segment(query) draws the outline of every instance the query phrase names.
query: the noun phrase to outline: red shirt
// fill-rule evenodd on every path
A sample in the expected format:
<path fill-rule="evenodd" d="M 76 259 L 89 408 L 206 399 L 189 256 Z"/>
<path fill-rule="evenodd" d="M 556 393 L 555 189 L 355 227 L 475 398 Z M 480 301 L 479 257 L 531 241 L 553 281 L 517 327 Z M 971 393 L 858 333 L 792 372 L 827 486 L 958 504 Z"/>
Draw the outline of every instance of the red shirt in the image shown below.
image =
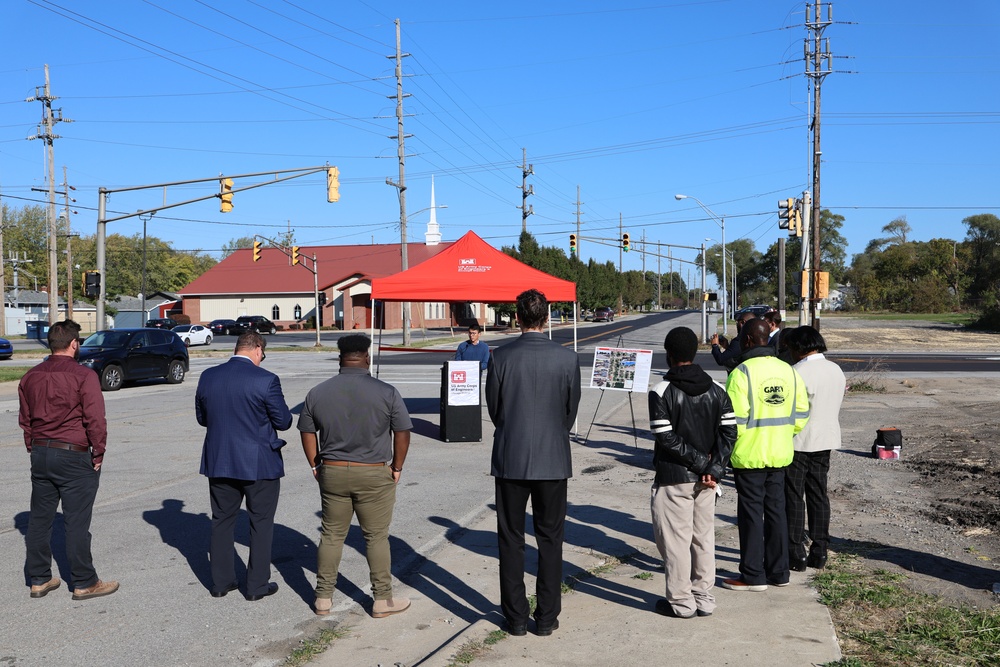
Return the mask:
<path fill-rule="evenodd" d="M 31 452 L 31 439 L 51 439 L 92 448 L 92 457 L 95 463 L 102 461 L 106 446 L 107 428 L 104 401 L 98 377 L 94 371 L 79 365 L 73 357 L 62 355 L 53 355 L 27 372 L 19 382 L 19 424 L 23 431 L 26 448 Z"/>

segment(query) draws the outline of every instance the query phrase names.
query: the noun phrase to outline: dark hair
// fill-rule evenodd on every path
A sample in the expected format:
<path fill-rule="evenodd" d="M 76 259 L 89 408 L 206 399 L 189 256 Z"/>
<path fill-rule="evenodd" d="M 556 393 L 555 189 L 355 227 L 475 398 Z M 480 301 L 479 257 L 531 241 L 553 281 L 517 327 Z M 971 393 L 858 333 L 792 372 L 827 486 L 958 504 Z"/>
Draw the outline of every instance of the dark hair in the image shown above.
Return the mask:
<path fill-rule="evenodd" d="M 766 345 L 769 339 L 770 330 L 768 325 L 763 319 L 754 319 L 745 323 L 741 330 L 741 346 L 744 339 L 753 342 L 755 346 Z"/>
<path fill-rule="evenodd" d="M 806 355 L 813 352 L 817 352 L 822 353 L 827 351 L 827 347 L 824 339 L 820 333 L 814 328 L 807 325 L 803 325 L 792 330 L 786 333 L 783 338 L 789 349 L 794 353 L 798 355 Z"/>
<path fill-rule="evenodd" d="M 239 352 L 245 350 L 249 351 L 259 348 L 263 351 L 266 347 L 266 341 L 261 334 L 254 332 L 245 332 L 238 337 L 235 347 L 235 352 Z"/>
<path fill-rule="evenodd" d="M 546 321 L 548 317 L 548 303 L 545 295 L 539 291 L 534 289 L 530 289 L 518 295 L 516 301 L 516 313 L 521 326 L 527 329 L 536 329 L 541 327 Z"/>
<path fill-rule="evenodd" d="M 692 362 L 696 355 L 699 344 L 698 338 L 694 331 L 686 327 L 677 327 L 670 330 L 666 336 L 664 342 L 664 346 L 669 360 L 678 363 Z"/>
<path fill-rule="evenodd" d="M 779 326 L 781 324 L 782 320 L 780 312 L 776 310 L 771 310 L 761 315 L 761 319 L 762 319 L 775 326 Z"/>
<path fill-rule="evenodd" d="M 479 332 L 483 331 L 481 326 L 478 322 L 474 322 L 470 324 L 469 323 L 468 330 L 470 331 L 474 330 Z"/>
<path fill-rule="evenodd" d="M 337 342 L 338 349 L 342 356 L 353 355 L 363 355 L 369 351 L 371 344 L 371 340 L 366 334 L 352 334 L 339 338 Z"/>
<path fill-rule="evenodd" d="M 80 325 L 73 321 L 68 319 L 52 324 L 49 329 L 47 338 L 50 350 L 54 352 L 60 352 L 68 349 L 73 340 L 78 340 L 81 328 Z"/>

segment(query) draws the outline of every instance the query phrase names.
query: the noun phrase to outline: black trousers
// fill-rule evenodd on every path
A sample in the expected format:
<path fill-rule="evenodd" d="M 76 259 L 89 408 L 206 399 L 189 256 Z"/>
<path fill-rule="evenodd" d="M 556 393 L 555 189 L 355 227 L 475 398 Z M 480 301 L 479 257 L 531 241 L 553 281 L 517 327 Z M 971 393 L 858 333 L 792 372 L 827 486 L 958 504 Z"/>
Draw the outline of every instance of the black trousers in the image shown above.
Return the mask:
<path fill-rule="evenodd" d="M 567 480 L 516 480 L 495 478 L 501 600 L 502 612 L 510 625 L 522 625 L 527 623 L 529 610 L 524 581 L 524 559 L 526 504 L 531 499 L 534 532 L 538 549 L 538 570 L 536 580 L 536 608 L 534 616 L 539 626 L 552 626 L 561 612 L 562 553 L 567 502 Z"/>
<path fill-rule="evenodd" d="M 76 452 L 45 447 L 33 446 L 31 453 L 31 478 L 32 486 L 29 523 L 26 539 L 26 560 L 25 569 L 32 585 L 40 585 L 52 579 L 51 559 L 51 536 L 52 526 L 58 505 L 62 502 L 67 554 L 74 588 L 86 588 L 96 584 L 98 577 L 92 561 L 90 527 L 94 503 L 99 486 L 100 472 L 94 470 L 90 452 Z"/>
<path fill-rule="evenodd" d="M 795 452 L 793 461 L 787 469 L 785 484 L 786 509 L 789 544 L 789 556 L 793 559 L 807 558 L 805 529 L 808 512 L 808 533 L 812 543 L 808 553 L 816 558 L 826 557 L 830 539 L 829 532 L 831 513 L 828 491 L 828 474 L 830 466 L 830 450 L 815 452 Z"/>
<path fill-rule="evenodd" d="M 234 528 L 244 497 L 250 521 L 250 550 L 247 568 L 247 595 L 260 595 L 267 592 L 271 571 L 270 567 L 274 520 L 280 488 L 280 479 L 248 481 L 225 478 L 209 478 L 212 519 L 210 558 L 214 592 L 221 592 L 237 581 L 235 571 Z"/>
<path fill-rule="evenodd" d="M 741 557 L 739 568 L 744 582 L 753 585 L 785 583 L 789 581 L 788 541 L 784 488 L 785 468 L 780 469 L 754 470 L 740 469 L 734 470 L 734 479 L 738 495 L 737 518 Z"/>

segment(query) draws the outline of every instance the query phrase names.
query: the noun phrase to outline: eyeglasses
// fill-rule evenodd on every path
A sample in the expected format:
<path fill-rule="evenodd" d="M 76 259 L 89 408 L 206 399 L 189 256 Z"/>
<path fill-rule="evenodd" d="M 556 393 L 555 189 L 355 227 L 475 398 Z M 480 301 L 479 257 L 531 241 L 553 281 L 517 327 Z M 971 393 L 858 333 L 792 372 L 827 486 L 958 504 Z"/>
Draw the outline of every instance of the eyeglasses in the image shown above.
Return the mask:
<path fill-rule="evenodd" d="M 261 352 L 261 362 L 262 362 L 266 359 L 266 355 L 264 349 L 262 348 L 260 348 Z"/>

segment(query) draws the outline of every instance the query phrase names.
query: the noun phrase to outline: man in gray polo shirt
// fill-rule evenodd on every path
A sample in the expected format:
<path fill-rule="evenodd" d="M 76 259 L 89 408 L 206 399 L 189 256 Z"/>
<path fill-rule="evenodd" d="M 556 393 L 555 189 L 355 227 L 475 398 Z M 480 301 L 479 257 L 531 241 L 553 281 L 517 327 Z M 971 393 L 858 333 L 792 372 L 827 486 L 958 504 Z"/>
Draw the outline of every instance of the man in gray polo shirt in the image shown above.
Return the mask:
<path fill-rule="evenodd" d="M 315 613 L 322 616 L 329 615 L 344 542 L 355 512 L 366 541 L 366 556 L 371 574 L 374 602 L 371 616 L 379 618 L 406 611 L 410 603 L 408 599 L 393 596 L 389 531 L 398 483 L 408 450 L 412 423 L 400 394 L 394 387 L 369 375 L 371 340 L 364 334 L 355 334 L 339 338 L 340 374 L 316 386 L 307 394 L 298 423 L 304 452 L 320 487 L 322 503 L 322 531 L 318 551 Z"/>

